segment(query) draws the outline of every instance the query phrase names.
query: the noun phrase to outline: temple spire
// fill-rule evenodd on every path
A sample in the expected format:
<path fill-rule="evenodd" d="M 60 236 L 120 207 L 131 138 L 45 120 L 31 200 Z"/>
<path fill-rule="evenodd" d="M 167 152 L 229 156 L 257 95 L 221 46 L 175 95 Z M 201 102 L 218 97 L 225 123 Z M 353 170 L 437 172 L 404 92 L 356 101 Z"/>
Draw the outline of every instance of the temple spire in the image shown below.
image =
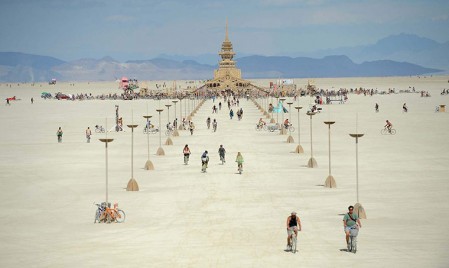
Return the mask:
<path fill-rule="evenodd" d="M 225 41 L 229 41 L 228 34 L 228 20 L 226 17 L 226 30 L 225 37 Z"/>

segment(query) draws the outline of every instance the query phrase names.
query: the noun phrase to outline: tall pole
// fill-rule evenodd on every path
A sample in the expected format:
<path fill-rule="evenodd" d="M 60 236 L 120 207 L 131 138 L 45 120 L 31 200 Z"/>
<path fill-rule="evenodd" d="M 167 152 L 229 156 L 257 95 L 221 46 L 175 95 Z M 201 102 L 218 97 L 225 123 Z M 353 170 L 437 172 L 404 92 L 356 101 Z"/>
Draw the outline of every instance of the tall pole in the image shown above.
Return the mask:
<path fill-rule="evenodd" d="M 115 139 L 108 139 L 107 136 L 107 119 L 104 120 L 106 120 L 106 124 L 105 125 L 106 129 L 105 133 L 106 137 L 98 140 L 105 143 L 105 169 L 106 167 L 105 173 L 106 177 L 105 188 L 105 201 L 107 205 L 108 203 L 108 143 L 113 141 Z"/>
<path fill-rule="evenodd" d="M 287 139 L 287 143 L 293 143 L 294 141 L 293 137 L 291 135 L 291 129 L 289 126 L 289 137 Z M 294 102 L 290 102 L 286 103 L 289 105 L 289 121 L 291 125 L 291 106 L 293 103 Z"/>
<path fill-rule="evenodd" d="M 137 124 L 133 124 L 133 111 L 132 113 L 132 124 L 130 125 L 126 125 L 132 130 L 132 134 L 131 153 L 131 178 L 128 183 L 127 187 L 127 191 L 139 191 L 139 188 L 137 183 L 133 175 L 133 147 L 134 127 L 135 129 L 138 125 Z"/>
<path fill-rule="evenodd" d="M 146 116 L 142 116 L 146 119 L 147 123 L 146 122 L 147 128 L 147 142 L 148 154 L 148 158 L 144 168 L 147 170 L 154 170 L 154 168 L 153 164 L 150 159 L 150 155 L 149 140 L 149 127 L 150 127 L 148 123 L 149 123 L 149 121 L 152 116 L 148 115 L 144 115 Z M 148 105 L 147 107 L 147 114 L 148 112 Z"/>
<path fill-rule="evenodd" d="M 159 139 L 160 145 L 157 151 L 157 155 L 165 155 L 165 153 L 162 147 L 161 142 L 161 134 L 162 130 L 161 125 L 161 112 L 164 110 L 162 109 L 156 109 L 156 110 L 159 114 Z"/>
<path fill-rule="evenodd" d="M 173 142 L 171 138 L 171 134 L 172 134 L 170 130 L 168 133 L 167 141 L 166 139 L 165 145 L 173 145 Z M 164 105 L 167 107 L 168 115 L 168 123 L 170 123 L 169 112 L 169 110 L 171 106 L 171 104 L 166 104 L 168 105 Z"/>
<path fill-rule="evenodd" d="M 329 174 L 325 182 L 325 187 L 330 188 L 336 188 L 336 183 L 334 178 L 331 173 L 331 133 L 330 135 L 331 129 L 331 125 L 335 123 L 335 121 L 324 121 L 324 123 L 328 125 L 329 141 Z"/>
<path fill-rule="evenodd" d="M 178 124 L 179 124 L 180 120 L 178 122 L 176 114 L 177 112 L 177 105 L 176 105 L 178 101 L 179 100 L 173 100 L 172 103 L 174 103 L 175 110 L 174 115 L 176 124 Z M 178 129 L 177 125 L 176 126 L 172 126 L 174 127 L 173 136 L 179 136 L 178 130 L 176 129 Z"/>
<path fill-rule="evenodd" d="M 313 152 L 312 131 L 312 117 L 317 113 L 313 112 L 309 112 L 307 113 L 310 117 L 310 134 L 311 152 L 311 157 L 308 162 L 308 166 L 309 168 L 313 168 L 317 167 L 317 163 L 315 159 L 313 157 Z"/>
<path fill-rule="evenodd" d="M 296 148 L 295 152 L 300 154 L 304 153 L 303 147 L 301 146 L 300 141 L 300 110 L 304 107 L 300 106 L 296 106 L 295 109 L 297 109 L 298 113 L 298 144 Z"/>
<path fill-rule="evenodd" d="M 284 123 L 284 105 L 283 107 L 284 101 L 287 99 L 285 98 L 280 98 L 282 109 L 281 107 L 282 116 L 282 120 L 281 124 L 280 135 L 282 135 L 286 134 Z"/>
<path fill-rule="evenodd" d="M 353 134 L 348 134 L 352 137 L 355 138 L 356 142 L 356 194 L 357 202 L 354 206 L 354 209 L 359 217 L 359 218 L 364 219 L 366 219 L 366 213 L 363 207 L 359 202 L 359 187 L 358 168 L 358 139 L 364 136 L 364 134 L 355 133 Z"/>

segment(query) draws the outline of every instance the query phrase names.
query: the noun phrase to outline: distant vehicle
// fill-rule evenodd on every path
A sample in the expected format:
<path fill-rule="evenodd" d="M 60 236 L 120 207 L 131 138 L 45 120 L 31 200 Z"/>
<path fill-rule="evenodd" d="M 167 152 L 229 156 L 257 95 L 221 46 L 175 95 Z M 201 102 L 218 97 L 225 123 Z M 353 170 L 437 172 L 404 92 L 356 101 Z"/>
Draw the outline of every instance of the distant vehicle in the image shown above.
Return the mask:
<path fill-rule="evenodd" d="M 51 79 L 51 81 L 49 81 L 49 85 L 56 85 L 56 79 Z"/>

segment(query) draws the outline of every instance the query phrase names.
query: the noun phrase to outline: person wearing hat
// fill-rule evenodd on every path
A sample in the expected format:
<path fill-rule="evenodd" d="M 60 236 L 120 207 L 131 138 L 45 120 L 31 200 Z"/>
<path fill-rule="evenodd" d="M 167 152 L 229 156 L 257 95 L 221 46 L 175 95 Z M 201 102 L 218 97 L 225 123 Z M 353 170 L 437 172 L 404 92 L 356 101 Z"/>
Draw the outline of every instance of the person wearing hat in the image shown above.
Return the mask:
<path fill-rule="evenodd" d="M 287 247 L 286 251 L 291 250 L 291 241 L 293 233 L 294 232 L 297 237 L 298 233 L 298 230 L 301 231 L 301 224 L 300 219 L 297 215 L 297 213 L 293 211 L 289 217 L 288 216 L 286 224 L 288 236 L 287 239 Z"/>

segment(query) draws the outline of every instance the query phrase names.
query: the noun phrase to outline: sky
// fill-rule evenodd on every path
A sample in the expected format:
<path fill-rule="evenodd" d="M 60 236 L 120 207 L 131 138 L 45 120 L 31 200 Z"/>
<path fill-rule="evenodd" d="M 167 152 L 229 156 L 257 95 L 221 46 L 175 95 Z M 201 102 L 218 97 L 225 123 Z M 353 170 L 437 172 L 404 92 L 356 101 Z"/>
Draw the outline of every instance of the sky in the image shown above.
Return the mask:
<path fill-rule="evenodd" d="M 224 39 L 226 17 L 229 22 L 229 36 L 237 54 L 280 55 L 286 56 L 323 49 L 372 44 L 385 37 L 402 33 L 414 34 L 432 39 L 441 43 L 449 41 L 449 0 L 378 0 L 374 1 L 360 0 L 198 0 L 0 0 L 0 52 L 21 52 L 55 57 L 67 61 L 85 58 L 100 58 L 108 56 L 120 61 L 154 58 L 161 54 L 176 55 L 186 55 L 217 54 Z"/>

